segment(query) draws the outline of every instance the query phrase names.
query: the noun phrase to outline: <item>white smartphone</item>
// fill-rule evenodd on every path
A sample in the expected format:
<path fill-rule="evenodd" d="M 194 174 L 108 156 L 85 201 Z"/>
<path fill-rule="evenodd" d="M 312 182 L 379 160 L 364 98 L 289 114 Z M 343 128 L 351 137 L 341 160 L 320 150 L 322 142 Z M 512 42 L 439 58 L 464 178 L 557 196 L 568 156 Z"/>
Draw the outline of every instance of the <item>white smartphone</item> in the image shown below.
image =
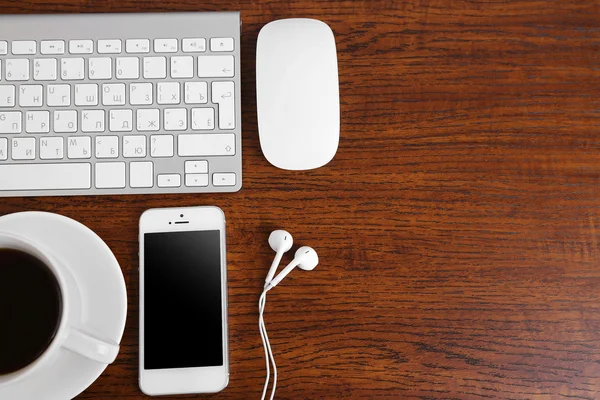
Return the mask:
<path fill-rule="evenodd" d="M 139 387 L 146 395 L 157 395 L 219 392 L 228 385 L 229 375 L 227 313 L 226 241 L 224 213 L 218 207 L 153 208 L 142 213 L 139 226 L 140 287 L 139 322 Z"/>

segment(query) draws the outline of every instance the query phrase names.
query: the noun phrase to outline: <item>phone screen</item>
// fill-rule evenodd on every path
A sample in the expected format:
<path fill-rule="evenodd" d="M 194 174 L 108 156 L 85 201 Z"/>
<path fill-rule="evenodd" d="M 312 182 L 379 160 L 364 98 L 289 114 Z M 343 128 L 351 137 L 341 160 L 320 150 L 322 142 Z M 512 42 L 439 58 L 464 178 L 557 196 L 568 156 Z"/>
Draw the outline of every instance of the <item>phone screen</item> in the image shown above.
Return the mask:
<path fill-rule="evenodd" d="M 223 347 L 222 294 L 220 246 L 220 230 L 210 231 L 195 231 L 148 233 L 144 234 L 144 346 L 144 369 L 157 369 L 223 366 Z"/>

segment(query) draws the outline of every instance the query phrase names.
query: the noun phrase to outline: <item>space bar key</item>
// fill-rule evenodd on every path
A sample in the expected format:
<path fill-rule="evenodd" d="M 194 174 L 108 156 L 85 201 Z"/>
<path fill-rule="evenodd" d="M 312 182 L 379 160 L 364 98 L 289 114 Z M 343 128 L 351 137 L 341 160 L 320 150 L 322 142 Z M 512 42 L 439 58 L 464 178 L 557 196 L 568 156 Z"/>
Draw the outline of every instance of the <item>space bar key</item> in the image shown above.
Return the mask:
<path fill-rule="evenodd" d="M 20 164 L 0 165 L 0 191 L 37 190 L 82 189 L 87 189 L 91 188 L 91 164 L 87 163 L 65 163 L 61 164 L 56 163 L 52 164 Z"/>

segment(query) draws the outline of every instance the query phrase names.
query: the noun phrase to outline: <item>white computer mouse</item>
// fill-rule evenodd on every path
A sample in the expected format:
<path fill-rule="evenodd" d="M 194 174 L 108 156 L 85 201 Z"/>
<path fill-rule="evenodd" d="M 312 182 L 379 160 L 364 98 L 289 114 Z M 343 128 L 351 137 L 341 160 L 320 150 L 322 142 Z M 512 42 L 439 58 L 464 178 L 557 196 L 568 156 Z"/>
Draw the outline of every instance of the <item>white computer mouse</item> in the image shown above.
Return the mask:
<path fill-rule="evenodd" d="M 256 71 L 258 127 L 261 147 L 264 155 L 269 162 L 276 167 L 288 170 L 307 170 L 321 167 L 331 161 L 337 151 L 340 133 L 340 113 L 337 56 L 334 36 L 330 27 L 322 21 L 311 19 L 284 19 L 270 22 L 261 29 L 257 40 Z"/>

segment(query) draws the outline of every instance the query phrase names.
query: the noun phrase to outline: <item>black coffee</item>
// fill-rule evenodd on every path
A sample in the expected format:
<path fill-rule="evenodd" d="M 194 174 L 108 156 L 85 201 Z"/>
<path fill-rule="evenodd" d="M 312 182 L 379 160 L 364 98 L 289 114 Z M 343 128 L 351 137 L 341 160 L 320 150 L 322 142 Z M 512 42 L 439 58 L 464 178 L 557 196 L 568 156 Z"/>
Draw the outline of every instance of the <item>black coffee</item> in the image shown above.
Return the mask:
<path fill-rule="evenodd" d="M 62 300 L 60 288 L 57 280 L 49 268 L 39 259 L 27 253 L 18 250 L 8 249 L 0 249 L 0 375 L 14 372 L 26 366 L 38 358 L 48 347 L 52 341 L 58 329 L 62 311 Z"/>

